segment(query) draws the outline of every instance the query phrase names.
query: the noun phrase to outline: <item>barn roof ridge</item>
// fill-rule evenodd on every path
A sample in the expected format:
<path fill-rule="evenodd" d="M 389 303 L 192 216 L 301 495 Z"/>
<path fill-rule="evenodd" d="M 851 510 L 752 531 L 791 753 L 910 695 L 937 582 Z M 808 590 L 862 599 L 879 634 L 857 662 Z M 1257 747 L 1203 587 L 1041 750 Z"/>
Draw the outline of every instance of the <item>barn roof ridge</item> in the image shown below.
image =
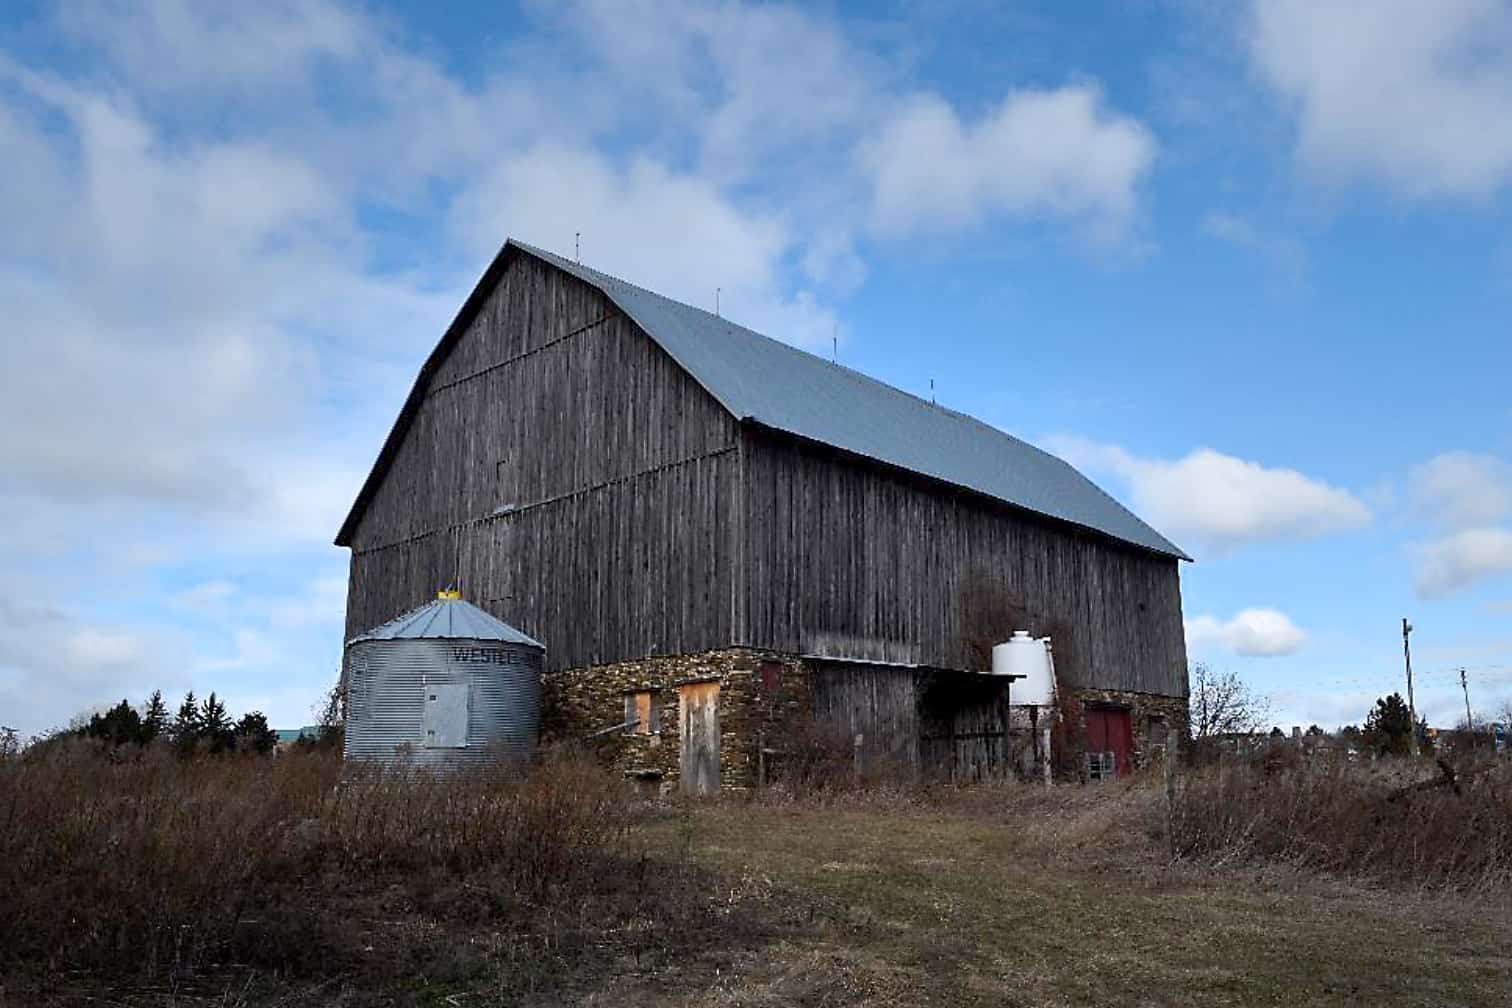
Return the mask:
<path fill-rule="evenodd" d="M 1066 521 L 1159 553 L 1190 560 L 1186 554 L 1064 460 L 973 415 L 946 407 L 700 308 L 676 300 L 512 238 L 507 243 L 597 288 L 620 308 L 736 419 L 753 422 L 964 488 L 1055 519 Z M 851 393 L 845 407 L 831 408 L 836 378 L 845 378 Z M 785 391 L 784 381 L 797 388 Z"/>
<path fill-rule="evenodd" d="M 511 248 L 527 254 L 596 288 L 627 315 L 731 416 L 953 485 L 1050 518 L 1076 525 L 1154 552 L 1190 561 L 1190 557 L 1064 460 L 970 414 L 939 405 L 856 370 L 765 335 L 722 317 L 512 238 L 507 240 L 425 363 L 375 463 L 336 538 L 337 545 L 349 545 L 360 517 L 422 400 L 427 383 L 501 277 Z"/>

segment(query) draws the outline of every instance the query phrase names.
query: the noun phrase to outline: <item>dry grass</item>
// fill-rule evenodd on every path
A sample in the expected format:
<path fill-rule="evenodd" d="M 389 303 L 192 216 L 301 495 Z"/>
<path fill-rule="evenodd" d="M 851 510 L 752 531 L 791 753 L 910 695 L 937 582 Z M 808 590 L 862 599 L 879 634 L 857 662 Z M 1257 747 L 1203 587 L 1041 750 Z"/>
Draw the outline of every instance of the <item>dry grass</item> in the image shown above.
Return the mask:
<path fill-rule="evenodd" d="M 233 980 L 251 985 L 237 997 L 256 1002 L 258 990 L 320 989 L 311 1003 L 329 1003 L 335 990 L 363 1004 L 361 992 L 478 984 L 510 998 L 572 982 L 574 971 L 604 955 L 654 961 L 709 912 L 702 894 L 716 887 L 684 865 L 647 858 L 625 837 L 632 810 L 618 781 L 581 759 L 561 757 L 545 762 L 523 782 L 476 774 L 436 777 L 400 772 L 370 773 L 338 787 L 339 761 L 327 755 L 184 761 L 150 748 L 138 758 L 112 759 L 83 742 L 49 747 L 31 758 L 0 760 L 0 967 L 0 1005 L 8 992 L 111 991 L 121 1001 L 170 995 L 183 1005 L 195 990 L 224 997 Z"/>
<path fill-rule="evenodd" d="M 1292 768 L 1253 768 L 1243 781 L 1195 776 L 1184 790 L 1178 828 L 1201 826 L 1209 847 L 1171 863 L 1162 824 L 1165 793 L 1158 780 L 1048 789 L 1020 784 L 924 789 L 857 781 L 806 798 L 787 793 L 707 803 L 632 804 L 617 781 L 573 759 L 549 762 L 525 782 L 378 774 L 337 790 L 330 760 L 103 763 L 79 751 L 0 767 L 0 1002 L 244 1006 L 581 1004 L 627 1006 L 1048 1005 L 1505 1004 L 1512 993 L 1512 905 L 1487 872 L 1473 897 L 1460 884 L 1390 889 L 1338 875 L 1330 861 L 1300 859 L 1292 847 L 1268 852 L 1238 809 L 1290 809 L 1287 830 L 1307 833 L 1306 815 L 1327 813 L 1330 790 L 1391 789 L 1378 766 L 1353 783 L 1319 778 L 1300 789 Z M 1465 812 L 1426 791 L 1405 797 L 1413 818 Z"/>
<path fill-rule="evenodd" d="M 1355 876 L 1411 888 L 1500 893 L 1512 892 L 1512 768 L 1505 763 L 1452 767 L 1454 786 L 1413 787 L 1449 783 L 1439 768 L 1423 760 L 1384 760 L 1376 763 L 1329 759 L 1303 759 L 1289 748 L 1252 760 L 1205 768 L 1185 777 L 1171 823 L 1177 855 L 1209 863 L 1273 863 L 1335 875 Z"/>
<path fill-rule="evenodd" d="M 777 904 L 802 908 L 802 924 L 775 943 L 731 962 L 715 985 L 657 1003 L 728 1006 L 941 1004 L 974 1005 L 1503 1004 L 1512 998 L 1511 924 L 1508 902 L 1446 894 L 1401 893 L 1290 872 L 1280 879 L 1261 873 L 1169 862 L 1146 830 L 1152 808 L 1164 795 L 1152 781 L 1097 787 L 1040 788 L 1006 785 L 935 793 L 925 803 L 834 806 L 745 804 L 708 807 L 699 814 L 695 861 L 766 881 Z"/>

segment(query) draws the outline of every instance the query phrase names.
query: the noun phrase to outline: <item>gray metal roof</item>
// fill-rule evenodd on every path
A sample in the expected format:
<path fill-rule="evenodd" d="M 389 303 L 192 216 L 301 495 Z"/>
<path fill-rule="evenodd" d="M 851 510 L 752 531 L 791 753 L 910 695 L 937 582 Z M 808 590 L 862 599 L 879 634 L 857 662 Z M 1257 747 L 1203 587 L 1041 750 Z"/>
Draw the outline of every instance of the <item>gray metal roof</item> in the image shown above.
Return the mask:
<path fill-rule="evenodd" d="M 670 299 L 512 239 L 510 244 L 559 268 L 602 291 L 736 418 L 753 422 L 981 493 L 1025 509 L 1085 527 L 1163 554 L 1187 560 L 1188 556 L 1063 460 L 965 414 L 950 410 L 694 307 Z"/>
<path fill-rule="evenodd" d="M 545 649 L 543 645 L 523 633 L 462 599 L 439 598 L 431 602 L 401 615 L 352 639 L 348 644 L 376 640 L 429 639 L 459 639 L 503 642 Z"/>

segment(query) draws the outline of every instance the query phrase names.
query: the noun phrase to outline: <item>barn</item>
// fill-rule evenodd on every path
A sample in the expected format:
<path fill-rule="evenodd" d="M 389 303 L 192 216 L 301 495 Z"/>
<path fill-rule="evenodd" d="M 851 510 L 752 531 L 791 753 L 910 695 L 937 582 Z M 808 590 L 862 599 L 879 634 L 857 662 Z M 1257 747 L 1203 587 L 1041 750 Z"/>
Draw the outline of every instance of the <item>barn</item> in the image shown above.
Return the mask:
<path fill-rule="evenodd" d="M 561 737 L 607 736 L 606 757 L 626 771 L 700 792 L 752 784 L 797 725 L 825 728 L 855 741 L 858 757 L 956 779 L 994 771 L 1016 757 L 1000 682 L 987 677 L 991 646 L 1020 628 L 1052 639 L 1060 690 L 1055 759 L 1064 774 L 1127 772 L 1187 721 L 1187 678 L 1178 567 L 1185 554 L 1063 461 L 993 427 L 702 311 L 511 239 L 496 256 L 425 363 L 335 541 L 351 550 L 346 630 L 349 639 L 457 585 L 470 601 L 546 644 L 543 728 Z"/>

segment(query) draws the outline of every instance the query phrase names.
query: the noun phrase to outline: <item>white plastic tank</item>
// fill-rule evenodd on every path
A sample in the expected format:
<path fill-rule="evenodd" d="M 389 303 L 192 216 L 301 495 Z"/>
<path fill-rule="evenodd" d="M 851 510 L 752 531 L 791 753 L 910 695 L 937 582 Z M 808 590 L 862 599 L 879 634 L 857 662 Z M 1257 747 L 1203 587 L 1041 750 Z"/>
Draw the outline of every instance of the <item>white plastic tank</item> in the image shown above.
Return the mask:
<path fill-rule="evenodd" d="M 995 645 L 992 650 L 992 671 L 994 675 L 1010 675 L 1023 677 L 1012 682 L 1009 694 L 1010 703 L 1014 706 L 1049 706 L 1053 701 L 1055 685 L 1049 638 L 1037 639 L 1024 630 L 1015 630 L 1008 641 Z"/>

